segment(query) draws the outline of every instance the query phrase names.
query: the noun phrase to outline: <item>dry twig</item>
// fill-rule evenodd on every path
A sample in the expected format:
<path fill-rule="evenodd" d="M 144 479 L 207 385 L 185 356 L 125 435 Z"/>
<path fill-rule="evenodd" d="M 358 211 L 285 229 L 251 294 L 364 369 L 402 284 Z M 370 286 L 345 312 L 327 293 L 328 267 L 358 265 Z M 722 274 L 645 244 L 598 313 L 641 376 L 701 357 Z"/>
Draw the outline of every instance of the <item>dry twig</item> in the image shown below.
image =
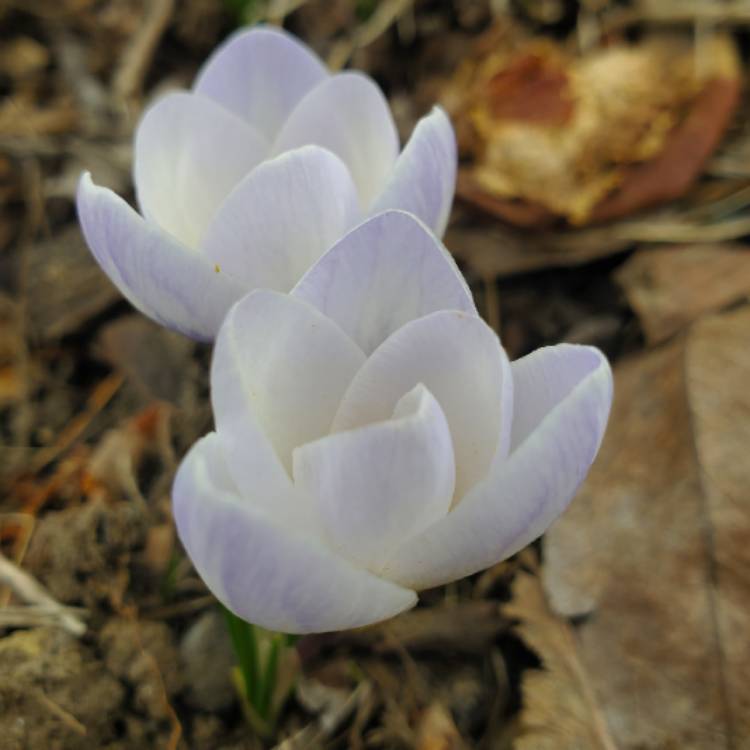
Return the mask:
<path fill-rule="evenodd" d="M 58 602 L 29 574 L 13 563 L 0 553 L 0 583 L 8 585 L 20 599 L 38 607 L 34 610 L 37 616 L 40 611 L 46 612 L 54 619 L 55 623 L 73 635 L 79 637 L 86 631 L 86 626 L 78 616 L 71 610 Z"/>

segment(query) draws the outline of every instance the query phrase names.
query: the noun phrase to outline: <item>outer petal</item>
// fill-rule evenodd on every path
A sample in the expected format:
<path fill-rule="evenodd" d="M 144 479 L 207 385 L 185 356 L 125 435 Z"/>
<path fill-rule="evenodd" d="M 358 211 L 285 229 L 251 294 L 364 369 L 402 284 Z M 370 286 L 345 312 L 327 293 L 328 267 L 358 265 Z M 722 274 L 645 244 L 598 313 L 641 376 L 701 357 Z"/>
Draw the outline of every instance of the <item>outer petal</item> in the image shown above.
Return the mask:
<path fill-rule="evenodd" d="M 248 122 L 271 143 L 289 114 L 304 95 L 328 76 L 325 66 L 310 49 L 296 38 L 280 29 L 257 27 L 250 30 L 238 31 L 217 49 L 201 69 L 193 88 L 196 93 L 209 97 Z"/>
<path fill-rule="evenodd" d="M 217 430 L 225 441 L 228 464 L 239 487 L 252 486 L 256 474 L 273 473 L 272 482 L 286 468 L 291 470 L 292 452 L 295 447 L 327 434 L 338 404 L 352 377 L 364 361 L 364 354 L 335 324 L 306 303 L 276 292 L 260 290 L 251 293 L 230 310 L 217 338 L 211 372 L 211 395 Z M 263 441 L 258 437 L 258 432 L 266 437 Z"/>
<path fill-rule="evenodd" d="M 258 166 L 233 191 L 220 207 L 206 233 L 202 245 L 208 256 L 219 265 L 222 271 L 248 288 L 265 288 L 288 292 L 315 261 L 359 220 L 360 214 L 356 189 L 345 165 L 331 152 L 316 146 L 307 146 L 281 155 Z"/>
<path fill-rule="evenodd" d="M 145 114 L 136 130 L 134 178 L 139 205 L 145 216 L 189 245 L 196 247 L 215 211 L 235 185 L 268 154 L 268 144 L 251 126 L 212 100 L 178 91 L 161 98 Z"/>
<path fill-rule="evenodd" d="M 449 217 L 455 190 L 457 162 L 457 150 L 454 132 L 449 119 L 442 109 L 436 107 L 430 114 L 419 121 L 409 141 L 397 160 L 393 171 L 383 191 L 377 198 L 371 212 L 392 208 L 399 208 L 412 213 L 418 217 L 440 237 L 444 233 Z"/>
<path fill-rule="evenodd" d="M 307 94 L 289 116 L 272 148 L 274 155 L 307 144 L 317 144 L 337 154 L 347 165 L 358 188 L 361 205 L 365 210 L 381 192 L 392 169 L 398 153 L 398 136 L 387 102 L 377 85 L 368 77 L 359 73 L 341 73 L 328 78 Z"/>
<path fill-rule="evenodd" d="M 475 487 L 458 507 L 442 520 L 405 542 L 381 573 L 398 582 L 422 589 L 460 578 L 490 566 L 513 554 L 537 537 L 562 513 L 585 477 L 601 443 L 612 399 L 612 378 L 608 362 L 598 350 L 587 347 L 570 347 L 566 355 L 579 361 L 565 363 L 566 377 L 575 369 L 580 379 L 565 392 L 554 387 L 548 391 L 543 377 L 537 377 L 532 391 L 549 409 L 546 415 L 506 461 L 497 463 L 486 480 Z M 561 365 L 564 361 L 541 355 L 535 357 L 537 366 Z M 532 390 L 519 383 L 523 402 Z"/>
<path fill-rule="evenodd" d="M 511 451 L 515 450 L 540 424 L 550 411 L 560 402 L 604 360 L 599 351 L 590 347 L 569 344 L 541 347 L 511 364 L 514 386 L 514 406 L 512 430 Z"/>
<path fill-rule="evenodd" d="M 243 290 L 225 277 L 216 273 L 205 257 L 185 246 L 158 227 L 146 221 L 124 201 L 108 189 L 94 185 L 89 174 L 85 172 L 79 183 L 77 198 L 78 214 L 86 241 L 99 264 L 122 293 L 136 308 L 163 325 L 200 340 L 212 340 L 231 303 L 242 295 Z"/>
<path fill-rule="evenodd" d="M 506 449 L 512 408 L 512 384 L 508 360 L 494 332 L 477 316 L 455 311 L 440 311 L 408 323 L 385 341 L 370 357 L 349 386 L 334 420 L 333 431 L 352 429 L 389 418 L 398 400 L 419 383 L 423 383 L 437 399 L 447 418 L 453 441 L 456 463 L 456 500 L 460 499 L 468 489 L 485 476 L 496 453 Z"/>
<path fill-rule="evenodd" d="M 213 433 L 198 442 L 191 450 L 178 470 L 173 489 L 173 504 L 178 533 L 199 574 L 222 603 L 242 618 L 270 629 L 288 633 L 320 632 L 361 626 L 388 618 L 416 604 L 416 594 L 355 567 L 325 547 L 313 537 L 269 519 L 244 497 L 232 492 L 216 437 Z"/>
<path fill-rule="evenodd" d="M 297 285 L 292 294 L 309 302 L 337 322 L 359 345 L 366 353 L 370 353 L 392 333 L 407 322 L 442 309 L 454 309 L 477 314 L 471 294 L 452 257 L 442 245 L 418 219 L 404 212 L 389 211 L 370 219 L 352 231 L 325 254 Z"/>
<path fill-rule="evenodd" d="M 446 418 L 436 400 L 423 385 L 419 385 L 399 402 L 391 420 L 332 435 L 296 449 L 294 453 L 294 483 L 314 501 L 331 546 L 347 558 L 376 572 L 404 539 L 425 528 L 449 512 L 454 490 L 455 474 L 452 442 Z"/>

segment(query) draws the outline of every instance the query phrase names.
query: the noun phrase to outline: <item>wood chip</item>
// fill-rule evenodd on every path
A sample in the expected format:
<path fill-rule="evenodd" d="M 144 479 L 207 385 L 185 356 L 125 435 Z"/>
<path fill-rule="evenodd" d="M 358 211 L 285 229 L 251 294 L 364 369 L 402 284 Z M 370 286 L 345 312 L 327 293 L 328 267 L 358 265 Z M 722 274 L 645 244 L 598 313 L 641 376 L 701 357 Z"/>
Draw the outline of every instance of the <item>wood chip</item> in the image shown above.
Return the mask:
<path fill-rule="evenodd" d="M 467 746 L 461 736 L 449 711 L 439 703 L 433 703 L 422 713 L 416 729 L 416 750 L 465 750 Z"/>

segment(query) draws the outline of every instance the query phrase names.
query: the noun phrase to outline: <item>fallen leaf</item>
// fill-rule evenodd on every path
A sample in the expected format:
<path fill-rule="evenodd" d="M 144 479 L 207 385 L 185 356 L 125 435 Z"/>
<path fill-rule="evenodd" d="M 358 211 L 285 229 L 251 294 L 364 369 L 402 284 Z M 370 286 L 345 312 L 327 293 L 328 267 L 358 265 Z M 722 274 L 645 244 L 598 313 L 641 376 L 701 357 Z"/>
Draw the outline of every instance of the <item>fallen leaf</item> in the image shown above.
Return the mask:
<path fill-rule="evenodd" d="M 161 472 L 171 476 L 173 469 L 173 456 L 164 454 L 165 446 L 169 446 L 170 423 L 172 411 L 168 405 L 159 402 L 155 402 L 122 425 L 109 429 L 92 451 L 86 470 L 86 477 L 92 488 L 102 486 L 115 498 L 125 497 L 139 505 L 143 510 L 148 505 L 140 490 L 138 471 L 146 454 L 158 455 L 161 459 Z"/>
<path fill-rule="evenodd" d="M 687 36 L 653 35 L 633 44 L 616 43 L 575 57 L 561 43 L 509 33 L 507 21 L 499 21 L 485 36 L 448 85 L 443 101 L 456 121 L 461 150 L 472 161 L 460 170 L 457 192 L 461 198 L 517 226 L 547 227 L 562 218 L 574 226 L 619 218 L 681 196 L 692 186 L 724 135 L 741 96 L 740 66 L 734 41 L 726 34 L 707 35 L 698 46 Z"/>
<path fill-rule="evenodd" d="M 429 652 L 461 654 L 481 654 L 486 652 L 497 637 L 508 628 L 508 620 L 501 615 L 500 606 L 494 601 L 459 601 L 454 604 L 417 609 L 404 613 L 398 617 L 375 625 L 327 636 L 307 638 L 311 648 L 315 640 L 324 646 L 329 638 L 337 644 L 341 643 L 368 648 L 381 652 L 405 649 L 411 652 Z"/>
<path fill-rule="evenodd" d="M 71 227 L 52 238 L 36 244 L 29 248 L 26 296 L 34 303 L 29 305 L 29 320 L 32 337 L 37 340 L 51 341 L 79 330 L 82 325 L 121 299 L 121 295 L 102 272 L 86 246 L 78 227 Z"/>
<path fill-rule="evenodd" d="M 618 269 L 615 278 L 623 288 L 643 327 L 648 343 L 652 345 L 664 341 L 704 314 L 722 309 L 750 294 L 750 249 L 742 246 L 724 245 L 696 245 L 640 250 Z"/>
<path fill-rule="evenodd" d="M 679 244 L 715 244 L 739 239 L 750 234 L 750 216 L 742 215 L 726 219 L 710 220 L 688 213 L 661 209 L 638 217 L 581 229 L 564 229 L 553 231 L 523 231 L 517 228 L 487 221 L 481 222 L 474 217 L 459 213 L 458 218 L 447 231 L 445 241 L 454 256 L 485 277 L 504 277 L 541 269 L 579 265 L 624 251 L 636 244 L 658 243 Z"/>
<path fill-rule="evenodd" d="M 566 616 L 587 616 L 580 628 L 580 654 L 618 746 L 624 750 L 652 750 L 683 747 L 698 750 L 734 749 L 750 745 L 750 584 L 750 515 L 748 509 L 750 422 L 750 395 L 748 391 L 750 308 L 746 307 L 697 322 L 684 336 L 667 345 L 622 363 L 615 371 L 615 403 L 605 443 L 585 485 L 568 511 L 546 536 L 544 579 L 554 610 Z"/>
<path fill-rule="evenodd" d="M 103 327 L 95 342 L 95 352 L 110 365 L 126 374 L 139 390 L 145 405 L 154 400 L 161 400 L 179 407 L 184 405 L 185 392 L 195 388 L 196 366 L 192 359 L 195 343 L 178 334 L 164 328 L 138 314 L 134 314 L 118 318 Z"/>
<path fill-rule="evenodd" d="M 543 668 L 538 670 L 526 670 L 522 677 L 523 704 L 519 720 L 519 735 L 514 743 L 515 750 L 616 750 L 591 686 L 589 677 L 578 655 L 578 646 L 571 627 L 563 618 L 551 611 L 538 577 L 527 572 L 519 572 L 514 580 L 511 601 L 504 608 L 504 614 L 519 621 L 515 630 L 537 654 L 542 662 Z"/>

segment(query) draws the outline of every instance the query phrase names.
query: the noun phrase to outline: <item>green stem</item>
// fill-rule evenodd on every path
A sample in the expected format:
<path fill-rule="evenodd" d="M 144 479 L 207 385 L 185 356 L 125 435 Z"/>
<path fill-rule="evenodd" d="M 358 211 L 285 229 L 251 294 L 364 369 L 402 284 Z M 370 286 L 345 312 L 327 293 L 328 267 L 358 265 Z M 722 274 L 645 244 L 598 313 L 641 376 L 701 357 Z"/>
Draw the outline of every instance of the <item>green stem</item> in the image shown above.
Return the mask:
<path fill-rule="evenodd" d="M 249 721 L 258 733 L 263 736 L 268 736 L 272 733 L 276 718 L 293 683 L 294 671 L 279 669 L 283 653 L 288 668 L 290 654 L 286 653 L 296 644 L 297 637 L 268 631 L 246 622 L 222 606 L 222 608 L 238 662 L 239 678 L 238 686 L 242 694 L 243 708 Z M 285 672 L 287 679 L 282 678 Z M 292 681 L 288 679 L 291 673 Z"/>
<path fill-rule="evenodd" d="M 255 708 L 257 704 L 257 694 L 260 681 L 258 646 L 254 627 L 248 623 L 239 618 L 226 608 L 222 607 L 243 678 L 246 697 Z"/>
<path fill-rule="evenodd" d="M 273 690 L 275 686 L 281 644 L 280 639 L 275 638 L 271 643 L 266 665 L 265 674 L 261 684 L 261 693 L 258 699 L 258 706 L 261 716 L 266 717 L 270 714 L 273 695 Z"/>

